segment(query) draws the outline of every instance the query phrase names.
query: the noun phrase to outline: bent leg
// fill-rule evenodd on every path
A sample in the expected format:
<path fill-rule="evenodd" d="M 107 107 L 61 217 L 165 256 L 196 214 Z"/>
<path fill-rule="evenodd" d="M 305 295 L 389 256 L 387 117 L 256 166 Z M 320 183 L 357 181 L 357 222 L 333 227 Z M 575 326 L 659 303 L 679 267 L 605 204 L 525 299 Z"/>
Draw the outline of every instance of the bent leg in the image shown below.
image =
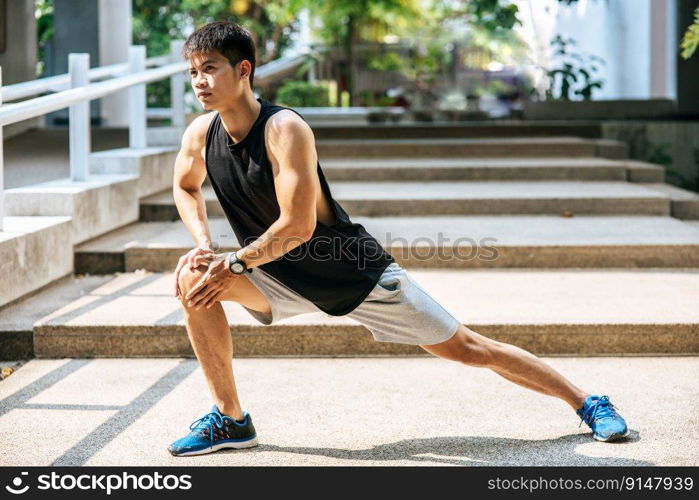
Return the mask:
<path fill-rule="evenodd" d="M 424 350 L 436 356 L 474 366 L 490 368 L 504 378 L 519 385 L 535 391 L 562 399 L 575 409 L 581 408 L 588 393 L 577 387 L 546 363 L 531 353 L 513 345 L 497 341 L 479 334 L 461 324 L 453 336 L 442 343 L 430 345 L 420 345 Z"/>
<path fill-rule="evenodd" d="M 229 324 L 221 303 L 217 302 L 208 309 L 203 307 L 197 309 L 187 305 L 187 300 L 180 300 L 183 307 L 186 328 L 192 347 L 204 374 L 214 401 L 221 412 L 238 420 L 243 418 L 242 408 L 239 401 L 232 368 L 233 348 Z M 246 277 L 242 276 L 233 281 L 232 287 L 223 294 L 220 300 L 232 300 L 242 303 L 252 309 L 269 312 L 270 306 L 265 297 Z M 209 268 L 202 265 L 194 270 L 185 267 L 180 271 L 179 284 L 183 298 Z"/>

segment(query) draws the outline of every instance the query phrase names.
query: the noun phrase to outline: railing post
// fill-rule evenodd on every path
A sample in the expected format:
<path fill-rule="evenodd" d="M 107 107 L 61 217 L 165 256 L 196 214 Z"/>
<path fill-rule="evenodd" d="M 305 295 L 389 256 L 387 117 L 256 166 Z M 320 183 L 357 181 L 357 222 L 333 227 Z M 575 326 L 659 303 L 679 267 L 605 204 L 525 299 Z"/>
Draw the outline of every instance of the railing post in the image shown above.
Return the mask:
<path fill-rule="evenodd" d="M 2 232 L 4 227 L 4 163 L 3 140 L 3 128 L 0 124 L 0 232 Z M 2 68 L 0 65 L 0 89 L 2 88 Z M 2 92 L 0 91 L 0 106 L 2 106 Z"/>
<path fill-rule="evenodd" d="M 185 74 L 182 72 L 172 75 L 170 79 L 171 91 L 171 106 L 172 120 L 171 122 L 173 127 L 185 127 L 185 103 L 184 99 L 185 95 Z M 170 40 L 170 62 L 181 62 L 181 51 L 184 45 L 184 40 Z"/>
<path fill-rule="evenodd" d="M 90 101 L 86 100 L 69 106 L 69 143 L 70 165 L 70 176 L 72 181 L 86 181 L 89 175 L 89 157 L 91 145 L 90 128 Z M 89 53 L 70 53 L 68 62 L 71 88 L 81 87 L 89 84 Z"/>
<path fill-rule="evenodd" d="M 131 148 L 147 148 L 147 143 L 146 131 L 147 126 L 146 107 L 146 84 L 141 84 L 129 87 L 129 144 Z M 146 50 L 145 46 L 139 45 L 129 47 L 129 73 L 133 74 L 141 72 L 146 69 Z"/>

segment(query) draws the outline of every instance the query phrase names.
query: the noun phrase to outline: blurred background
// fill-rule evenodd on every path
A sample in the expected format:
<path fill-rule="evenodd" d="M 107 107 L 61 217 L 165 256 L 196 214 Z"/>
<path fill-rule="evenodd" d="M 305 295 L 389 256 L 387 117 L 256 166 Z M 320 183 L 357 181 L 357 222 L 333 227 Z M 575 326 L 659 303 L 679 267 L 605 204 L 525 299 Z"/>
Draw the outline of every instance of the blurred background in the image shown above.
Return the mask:
<path fill-rule="evenodd" d="M 196 27 L 211 21 L 224 19 L 243 24 L 253 35 L 258 48 L 258 66 L 309 49 L 315 58 L 284 78 L 265 83 L 258 91 L 293 106 L 378 106 L 435 107 L 450 110 L 484 111 L 491 117 L 509 116 L 522 109 L 526 101 L 618 99 L 679 99 L 679 113 L 698 113 L 699 97 L 691 85 L 699 80 L 696 65 L 681 64 L 697 47 L 697 33 L 691 30 L 694 2 L 681 0 L 338 0 L 323 2 L 307 0 L 109 0 L 19 0 L 8 3 L 8 40 L 0 60 L 16 78 L 42 77 L 66 72 L 66 54 L 77 48 L 90 50 L 92 64 L 99 65 L 125 60 L 128 43 L 146 45 L 149 57 L 168 53 L 171 38 L 186 38 Z M 166 83 L 150 85 L 148 105 L 166 107 L 169 94 Z M 99 116 L 109 123 L 115 112 L 107 105 Z M 35 10 L 36 44 L 31 43 L 35 35 L 29 10 Z M 682 31 L 687 30 L 684 52 L 679 50 Z"/>
<path fill-rule="evenodd" d="M 67 73 L 69 52 L 88 52 L 91 68 L 127 61 L 129 45 L 145 45 L 148 57 L 168 56 L 171 40 L 185 39 L 195 28 L 213 20 L 234 20 L 249 29 L 257 43 L 257 67 L 272 63 L 278 66 L 269 78 L 256 78 L 256 94 L 288 106 L 316 108 L 335 107 L 368 109 L 345 114 L 373 122 L 576 119 L 691 119 L 699 116 L 699 63 L 691 58 L 699 40 L 695 0 L 336 0 L 324 2 L 297 0 L 0 0 L 4 21 L 0 25 L 0 65 L 4 66 L 3 85 Z M 678 184 L 697 189 L 697 179 L 686 169 L 695 167 L 695 149 L 678 150 L 671 138 L 655 139 L 652 145 L 632 127 L 622 127 L 616 138 L 630 140 L 634 156 L 672 167 L 676 156 L 681 155 L 686 166 L 673 165 Z M 127 91 L 91 101 L 91 123 L 104 127 L 125 127 L 128 123 Z M 170 79 L 147 84 L 148 123 L 170 124 L 166 110 L 171 103 Z M 68 108 L 5 128 L 5 138 L 34 126 L 49 127 L 67 125 Z M 201 111 L 189 87 L 185 93 L 186 112 L 192 114 Z M 324 112 L 318 108 L 312 116 L 321 121 Z"/>

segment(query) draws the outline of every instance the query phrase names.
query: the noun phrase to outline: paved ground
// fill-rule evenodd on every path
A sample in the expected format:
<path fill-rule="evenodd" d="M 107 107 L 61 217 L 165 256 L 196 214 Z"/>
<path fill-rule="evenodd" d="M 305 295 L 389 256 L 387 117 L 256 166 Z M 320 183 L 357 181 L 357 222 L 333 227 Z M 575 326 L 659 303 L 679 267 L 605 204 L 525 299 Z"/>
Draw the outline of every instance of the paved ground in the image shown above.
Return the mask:
<path fill-rule="evenodd" d="M 609 393 L 631 426 L 631 440 L 624 443 L 601 443 L 593 441 L 570 407 L 559 401 L 515 386 L 489 371 L 429 357 L 383 358 L 310 358 L 234 359 L 234 368 L 244 408 L 250 411 L 258 431 L 260 446 L 250 450 L 226 451 L 200 457 L 174 458 L 165 450 L 168 443 L 186 433 L 189 424 L 207 411 L 212 403 L 201 371 L 195 359 L 78 359 L 32 360 L 0 383 L 0 465 L 397 465 L 699 465 L 699 357 L 546 358 L 554 367 L 589 390 Z"/>
<path fill-rule="evenodd" d="M 67 127 L 44 129 L 36 129 L 8 139 L 3 143 L 4 151 L 4 161 L 5 189 L 16 188 L 62 178 L 69 177 L 70 173 L 69 160 L 69 143 Z M 128 128 L 107 128 L 93 127 L 91 131 L 91 151 L 94 152 L 124 147 L 128 146 Z"/>

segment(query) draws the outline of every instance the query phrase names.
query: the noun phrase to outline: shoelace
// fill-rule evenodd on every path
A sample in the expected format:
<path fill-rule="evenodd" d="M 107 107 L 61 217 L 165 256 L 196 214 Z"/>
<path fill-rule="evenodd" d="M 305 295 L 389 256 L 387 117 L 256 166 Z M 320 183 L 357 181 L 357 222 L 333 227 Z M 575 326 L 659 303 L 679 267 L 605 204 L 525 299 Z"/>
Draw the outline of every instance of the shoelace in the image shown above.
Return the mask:
<path fill-rule="evenodd" d="M 215 412 L 211 412 L 196 420 L 190 424 L 190 430 L 194 430 L 200 427 L 203 429 L 208 429 L 209 433 L 210 441 L 212 447 L 214 443 L 214 426 L 220 429 L 224 427 L 223 417 L 219 414 Z"/>
<path fill-rule="evenodd" d="M 607 396 L 603 396 L 591 404 L 583 413 L 579 426 L 579 428 L 584 420 L 588 424 L 598 418 L 613 417 L 617 416 L 617 408 L 612 404 Z"/>

